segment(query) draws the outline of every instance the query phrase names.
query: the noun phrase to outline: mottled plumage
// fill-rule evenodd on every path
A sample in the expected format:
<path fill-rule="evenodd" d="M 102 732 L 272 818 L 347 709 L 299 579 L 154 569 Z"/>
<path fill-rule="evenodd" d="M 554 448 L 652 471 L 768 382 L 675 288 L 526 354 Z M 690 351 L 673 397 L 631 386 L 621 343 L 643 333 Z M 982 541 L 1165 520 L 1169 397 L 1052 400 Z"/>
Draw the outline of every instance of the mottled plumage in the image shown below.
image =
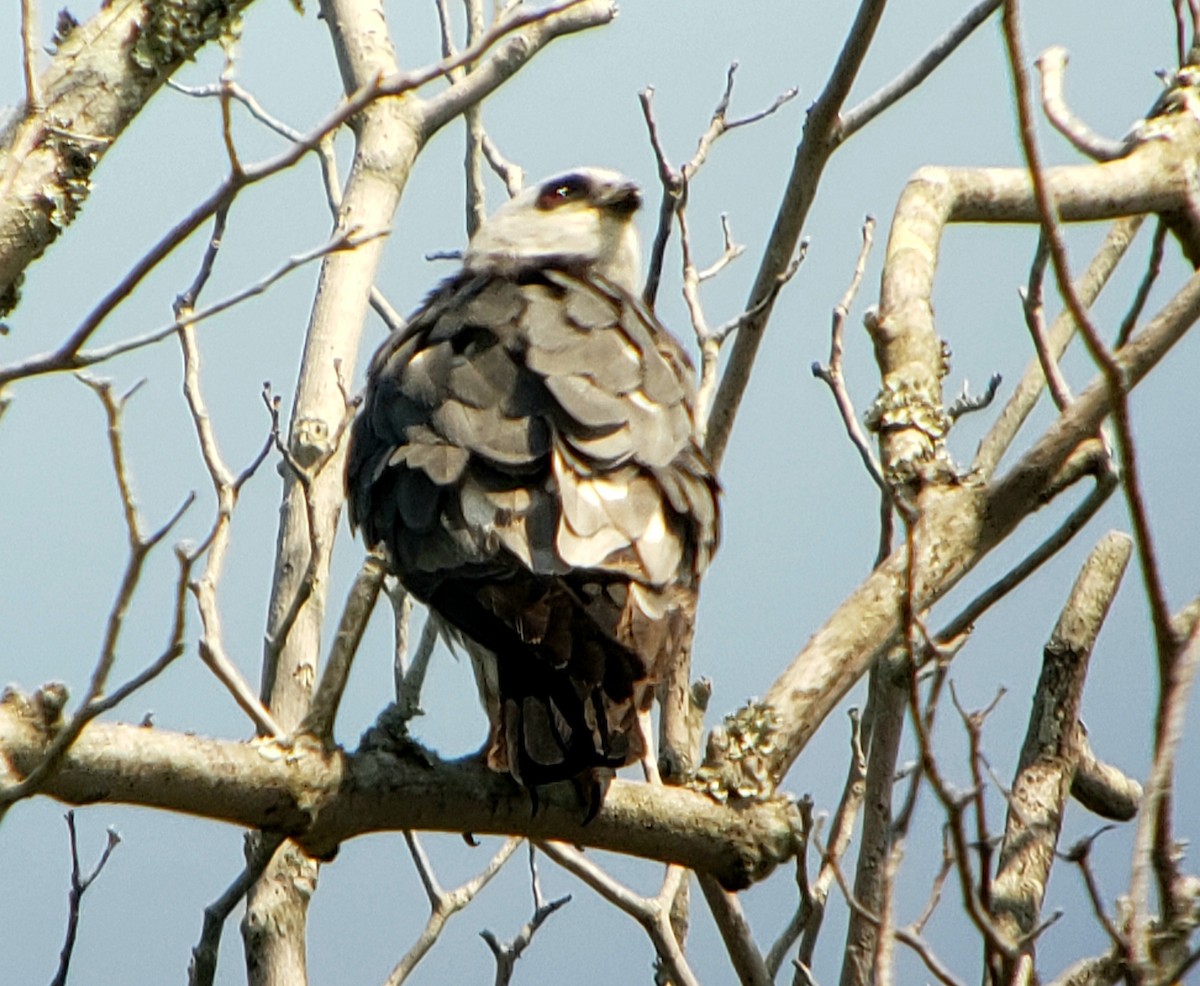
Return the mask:
<path fill-rule="evenodd" d="M 678 344 L 634 297 L 638 253 L 631 216 L 638 204 L 636 187 L 613 173 L 586 168 L 530 189 L 501 209 L 473 238 L 461 271 L 434 290 L 403 331 L 392 334 L 371 360 L 364 404 L 352 429 L 346 476 L 350 517 L 369 545 L 384 544 L 391 569 L 470 652 L 490 725 L 486 761 L 531 786 L 567 778 L 595 779 L 638 758 L 645 750 L 636 714 L 650 705 L 654 683 L 683 647 L 694 610 L 696 584 L 717 545 L 717 484 L 693 437 L 693 371 Z"/>

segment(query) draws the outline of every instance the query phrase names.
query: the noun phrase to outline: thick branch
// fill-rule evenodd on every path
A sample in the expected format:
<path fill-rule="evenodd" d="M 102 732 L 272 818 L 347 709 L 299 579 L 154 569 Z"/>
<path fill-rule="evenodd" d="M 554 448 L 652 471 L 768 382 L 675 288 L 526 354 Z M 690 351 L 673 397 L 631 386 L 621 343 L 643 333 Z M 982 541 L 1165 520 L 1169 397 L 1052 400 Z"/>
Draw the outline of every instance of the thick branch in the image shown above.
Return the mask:
<path fill-rule="evenodd" d="M 162 808 L 290 835 L 310 854 L 326 858 L 345 840 L 371 832 L 413 829 L 484 834 L 515 834 L 626 853 L 711 873 L 729 888 L 745 887 L 794 854 L 791 805 L 781 800 L 735 808 L 720 805 L 693 791 L 614 780 L 598 815 L 584 826 L 575 788 L 565 783 L 540 789 L 537 815 L 532 814 L 529 796 L 510 779 L 473 762 L 447 763 L 417 748 L 399 754 L 375 749 L 359 753 L 325 752 L 315 741 L 286 748 L 274 741 L 231 742 L 125 725 L 94 723 L 84 730 L 42 792 L 67 803 L 127 803 Z M 0 705 L 0 754 L 16 777 L 40 761 L 57 725 L 43 722 L 27 699 L 10 691 Z"/>

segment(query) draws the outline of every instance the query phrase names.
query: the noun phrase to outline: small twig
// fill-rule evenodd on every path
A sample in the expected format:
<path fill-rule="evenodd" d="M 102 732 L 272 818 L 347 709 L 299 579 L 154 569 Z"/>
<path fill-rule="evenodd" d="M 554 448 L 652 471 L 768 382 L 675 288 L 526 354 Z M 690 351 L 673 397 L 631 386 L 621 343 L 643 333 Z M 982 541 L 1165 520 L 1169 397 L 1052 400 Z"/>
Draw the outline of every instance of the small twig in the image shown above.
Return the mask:
<path fill-rule="evenodd" d="M 225 80 L 221 83 L 191 87 L 167 79 L 167 85 L 184 95 L 195 98 L 225 98 L 234 100 L 244 106 L 251 115 L 269 129 L 295 144 L 308 140 L 305 134 L 285 123 L 267 111 L 252 94 L 239 85 L 235 80 Z M 320 137 L 313 149 L 319 159 L 326 196 L 335 223 L 340 209 L 342 197 L 332 133 L 326 133 Z M 376 286 L 371 287 L 370 304 L 392 332 L 403 327 L 405 321 Z"/>
<path fill-rule="evenodd" d="M 81 875 L 74 812 L 69 810 L 65 816 L 68 829 L 71 857 L 70 887 L 68 897 L 68 914 L 65 940 L 60 953 L 59 966 L 50 986 L 65 986 L 77 935 L 82 897 L 103 870 L 121 839 L 113 828 L 109 827 L 107 844 L 97 864 L 86 877 Z"/>
<path fill-rule="evenodd" d="M 833 868 L 847 851 L 867 792 L 866 781 L 867 761 L 864 748 L 863 725 L 857 710 L 850 711 L 851 728 L 849 765 L 838 806 L 831 821 L 826 855 L 815 879 L 810 885 L 803 870 L 803 858 L 798 854 L 797 881 L 800 887 L 800 902 L 792 922 L 769 951 L 766 962 L 768 971 L 773 978 L 777 974 L 784 955 L 801 931 L 803 935 L 796 959 L 805 967 L 811 967 L 823 922 L 829 890 L 834 879 Z M 810 808 L 807 819 L 803 819 L 805 845 L 813 831 Z"/>
<path fill-rule="evenodd" d="M 572 8 L 581 7 L 585 0 L 565 0 L 559 4 L 538 8 L 517 8 L 496 22 L 477 42 L 454 57 L 420 69 L 377 78 L 347 97 L 300 141 L 274 157 L 229 174 L 213 192 L 152 246 L 102 299 L 57 350 L 0 368 L 0 385 L 14 379 L 78 368 L 81 349 L 118 305 L 125 300 L 157 265 L 211 216 L 234 200 L 245 188 L 293 166 L 322 143 L 323 139 L 379 98 L 410 92 L 458 67 L 477 60 L 502 38 L 529 25 L 541 26 L 540 44 L 567 32 L 583 29 L 612 18 L 616 10 L 612 8 L 570 16 Z M 423 122 L 428 134 L 439 128 L 463 108 L 487 94 L 506 76 L 494 70 L 472 85 L 475 76 L 443 91 L 423 104 Z"/>
<path fill-rule="evenodd" d="M 479 933 L 492 951 L 496 961 L 495 986 L 506 986 L 510 982 L 516 963 L 530 944 L 535 933 L 550 916 L 573 898 L 569 895 L 547 902 L 543 901 L 535 859 L 535 849 L 530 843 L 530 869 L 535 910 L 533 916 L 509 943 L 501 943 L 491 930 L 485 930 Z"/>
<path fill-rule="evenodd" d="M 1072 112 L 1063 96 L 1063 75 L 1069 56 L 1065 48 L 1056 45 L 1043 52 L 1036 62 L 1042 78 L 1041 95 L 1044 112 L 1054 127 L 1080 152 L 1097 161 L 1109 161 L 1123 156 L 1131 150 L 1131 144 L 1127 141 L 1115 141 L 1098 134 Z"/>
<path fill-rule="evenodd" d="M 665 251 L 673 221 L 679 221 L 685 251 L 691 248 L 686 242 L 684 213 L 688 184 L 705 162 L 714 143 L 728 131 L 758 122 L 774 113 L 799 93 L 794 87 L 779 95 L 772 104 L 763 110 L 732 121 L 727 118 L 738 63 L 734 61 L 727 70 L 725 87 L 705 131 L 699 138 L 693 157 L 677 171 L 671 166 L 660 138 L 652 107 L 653 88 L 649 87 L 638 94 L 651 145 L 656 159 L 663 192 L 656 233 L 652 243 L 648 276 L 643 292 L 643 301 L 649 308 L 654 309 L 664 263 Z M 715 273 L 743 251 L 737 247 L 731 256 L 731 243 L 726 235 L 726 253 L 719 262 L 696 279 L 703 280 Z M 689 309 L 698 304 L 698 300 L 688 299 Z M 693 311 L 693 326 L 699 324 Z M 685 279 L 688 263 L 685 259 Z M 685 299 L 688 290 L 685 282 Z"/>
<path fill-rule="evenodd" d="M 1117 334 L 1114 345 L 1118 350 L 1127 343 L 1146 304 L 1152 287 L 1160 274 L 1169 227 L 1160 218 L 1156 225 L 1146 272 L 1138 288 L 1129 310 L 1122 322 Z"/>
<path fill-rule="evenodd" d="M 964 986 L 961 982 L 944 966 L 921 936 L 909 928 L 894 928 L 891 933 L 895 939 L 911 949 L 918 955 L 931 973 L 946 986 Z M 853 911 L 878 928 L 880 924 L 880 918 L 865 908 L 852 892 L 845 875 L 836 861 L 832 861 L 832 871 L 836 882 L 847 904 Z M 814 844 L 823 857 L 827 854 L 815 839 Z"/>
<path fill-rule="evenodd" d="M 985 409 L 990 406 L 994 399 L 1002 380 L 1001 374 L 995 372 L 989 379 L 984 391 L 980 395 L 970 396 L 968 383 L 964 381 L 962 392 L 946 410 L 947 417 L 954 421 L 966 414 Z"/>
<path fill-rule="evenodd" d="M 655 898 L 644 898 L 615 880 L 577 850 L 559 842 L 540 842 L 536 844 L 543 853 L 587 884 L 602 897 L 637 921 L 650 937 L 663 967 L 677 986 L 699 986 L 675 937 L 671 924 L 671 906 L 685 870 L 677 866 L 668 866 L 660 892 Z"/>
<path fill-rule="evenodd" d="M 1118 483 L 1117 473 L 1106 450 L 1097 442 L 1075 461 L 1079 468 L 1079 476 L 1061 476 L 1054 492 L 1061 492 L 1067 483 L 1088 474 L 1093 475 L 1097 483 L 1085 498 L 1050 535 L 1003 576 L 978 595 L 938 633 L 935 639 L 942 643 L 952 640 L 969 631 L 983 614 L 1019 585 L 1070 541 L 1099 510 L 1112 494 Z"/>
<path fill-rule="evenodd" d="M 1056 359 L 1046 338 L 1042 289 L 1045 267 L 1049 254 L 1049 247 L 1046 237 L 1043 232 L 1039 237 L 1034 259 L 1031 264 L 1027 286 L 1020 294 L 1025 320 L 1031 335 L 1042 371 L 1056 406 L 1061 413 L 1071 404 L 1072 399 L 1069 387 L 1062 375 Z"/>
<path fill-rule="evenodd" d="M 931 46 L 920 59 L 893 80 L 852 109 L 842 114 L 838 127 L 836 140 L 843 142 L 925 81 L 1000 5 L 1003 0 L 981 0 Z"/>
<path fill-rule="evenodd" d="M 1116 948 L 1123 954 L 1126 950 L 1127 944 L 1106 912 L 1102 897 L 1089 863 L 1090 854 L 1093 843 L 1103 834 L 1116 827 L 1112 825 L 1105 825 L 1074 843 L 1062 856 L 1066 861 L 1077 864 L 1083 877 L 1095 915 Z"/>
<path fill-rule="evenodd" d="M 450 892 L 442 890 L 423 847 L 414 832 L 405 832 L 404 836 L 430 905 L 430 914 L 420 935 L 389 975 L 385 986 L 400 986 L 437 941 L 449 919 L 466 907 L 495 876 L 517 849 L 522 840 L 515 837 L 508 838 L 493 856 L 483 871 Z"/>
<path fill-rule="evenodd" d="M 888 501 L 890 514 L 890 489 L 883 476 L 882 469 L 860 422 L 849 395 L 842 370 L 844 347 L 844 326 L 864 275 L 866 262 L 873 243 L 874 217 L 867 216 L 862 229 L 862 243 L 849 285 L 833 311 L 830 354 L 828 366 L 813 362 L 811 369 L 813 375 L 824 382 L 830 389 L 848 435 L 857 450 L 870 477 Z"/>
<path fill-rule="evenodd" d="M 37 14 L 35 0 L 21 0 L 21 31 L 23 66 L 26 102 L 25 111 L 26 116 L 32 116 L 40 113 L 43 109 L 38 78 Z"/>
<path fill-rule="evenodd" d="M 253 832 L 246 835 L 246 864 L 242 871 L 219 897 L 205 908 L 200 939 L 193 948 L 189 969 L 188 986 L 211 986 L 214 981 L 222 932 L 229 916 L 265 871 L 285 837 L 278 834 Z"/>
<path fill-rule="evenodd" d="M 307 732 L 327 743 L 331 743 L 337 711 L 349 676 L 351 665 L 377 598 L 386 573 L 384 560 L 376 554 L 367 554 L 348 595 L 322 676 L 300 728 L 300 732 Z"/>
<path fill-rule="evenodd" d="M 1009 399 L 998 415 L 996 422 L 981 442 L 971 469 L 985 479 L 991 476 L 1046 387 L 1046 379 L 1039 360 L 1035 358 L 1027 367 Z M 1103 243 L 1075 287 L 1084 304 L 1092 305 L 1127 250 L 1144 220 L 1142 215 L 1123 218 L 1112 224 Z M 1059 358 L 1074 335 L 1075 323 L 1069 310 L 1063 309 L 1047 333 L 1047 343 L 1055 359 Z"/>
<path fill-rule="evenodd" d="M 161 527 L 148 534 L 143 533 L 141 517 L 133 494 L 131 477 L 125 457 L 122 416 L 125 404 L 141 384 L 136 385 L 120 397 L 115 397 L 110 382 L 92 380 L 81 375 L 77 378 L 92 390 L 101 401 L 106 414 L 110 456 L 121 502 L 128 549 L 128 558 L 114 602 L 108 616 L 100 650 L 85 694 L 72 718 L 57 731 L 42 760 L 17 783 L 0 789 L 0 820 L 10 805 L 35 792 L 56 770 L 66 752 L 89 722 L 159 674 L 182 653 L 185 615 L 179 588 L 185 583 L 191 563 L 180 555 L 181 574 L 176 589 L 176 604 L 168 645 L 158 659 L 118 690 L 105 697 L 108 679 L 115 661 L 118 644 L 147 558 L 178 522 L 195 499 L 190 493 Z"/>

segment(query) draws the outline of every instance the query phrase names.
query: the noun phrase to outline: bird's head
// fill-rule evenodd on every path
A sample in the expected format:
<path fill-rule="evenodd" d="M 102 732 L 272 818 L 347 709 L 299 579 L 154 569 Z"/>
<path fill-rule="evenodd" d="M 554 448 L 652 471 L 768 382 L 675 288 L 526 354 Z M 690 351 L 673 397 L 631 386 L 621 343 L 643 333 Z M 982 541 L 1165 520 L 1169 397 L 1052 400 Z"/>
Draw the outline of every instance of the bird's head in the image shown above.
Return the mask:
<path fill-rule="evenodd" d="M 640 286 L 640 252 L 638 236 L 632 218 L 642 201 L 637 184 L 615 172 L 597 168 L 579 168 L 528 187 L 510 200 L 479 227 L 465 252 L 464 263 L 467 270 L 513 272 L 527 267 L 556 265 L 583 266 L 636 294 Z"/>

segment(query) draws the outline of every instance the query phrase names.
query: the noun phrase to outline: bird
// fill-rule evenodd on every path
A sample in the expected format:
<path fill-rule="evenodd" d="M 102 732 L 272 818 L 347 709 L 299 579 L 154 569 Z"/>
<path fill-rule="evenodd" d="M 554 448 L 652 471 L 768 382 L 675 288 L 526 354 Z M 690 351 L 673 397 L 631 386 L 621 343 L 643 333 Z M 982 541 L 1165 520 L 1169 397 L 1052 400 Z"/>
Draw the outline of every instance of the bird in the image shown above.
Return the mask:
<path fill-rule="evenodd" d="M 639 299 L 640 251 L 634 216 L 642 201 L 638 185 L 616 172 L 588 166 L 549 178 L 516 194 L 478 227 L 462 256 L 462 268 L 433 290 L 405 324 L 383 342 L 369 364 L 363 400 L 350 429 L 345 475 L 349 520 L 409 593 L 425 604 L 447 638 L 468 652 L 490 729 L 481 753 L 488 767 L 511 776 L 537 799 L 537 787 L 565 780 L 575 781 L 592 817 L 615 770 L 646 757 L 651 744 L 642 727 L 657 683 L 689 645 L 699 583 L 719 541 L 719 484 L 696 435 L 694 369 L 684 349 Z"/>

